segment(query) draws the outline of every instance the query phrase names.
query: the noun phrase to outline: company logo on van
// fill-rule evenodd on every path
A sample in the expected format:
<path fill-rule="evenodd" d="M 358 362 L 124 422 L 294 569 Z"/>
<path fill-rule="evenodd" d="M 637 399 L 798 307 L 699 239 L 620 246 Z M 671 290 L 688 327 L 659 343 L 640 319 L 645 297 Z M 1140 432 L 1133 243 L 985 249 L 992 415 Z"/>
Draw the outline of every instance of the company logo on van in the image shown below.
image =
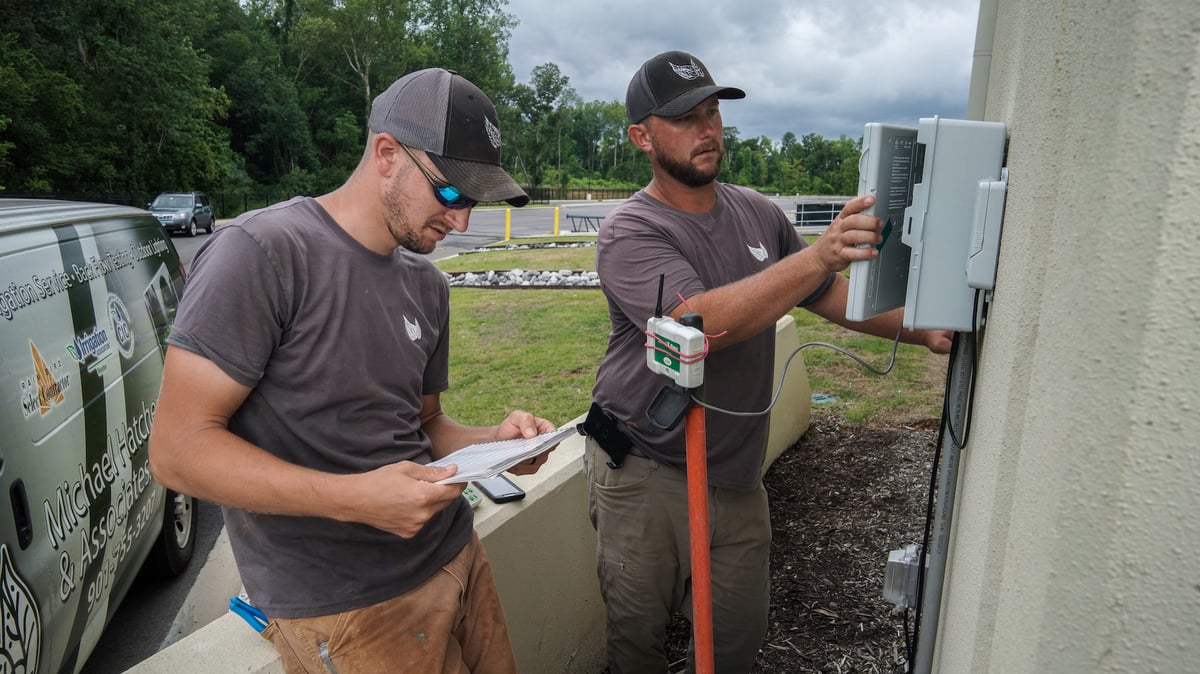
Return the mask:
<path fill-rule="evenodd" d="M 123 357 L 128 358 L 133 355 L 134 347 L 134 335 L 129 311 L 122 300 L 117 295 L 109 293 L 107 303 L 107 312 L 111 328 L 117 344 L 117 348 Z"/>
<path fill-rule="evenodd" d="M 37 602 L 26 581 L 20 576 L 12 562 L 7 543 L 0 546 L 0 588 L 4 609 L 5 638 L 0 645 L 0 655 L 6 663 L 20 663 L 25 666 L 18 671 L 34 672 L 38 670 L 41 647 L 42 625 Z"/>
<path fill-rule="evenodd" d="M 30 416 L 36 412 L 43 416 L 65 401 L 65 392 L 71 385 L 70 373 L 65 373 L 60 377 L 56 376 L 51 366 L 42 356 L 35 344 L 31 341 L 29 342 L 35 374 L 34 380 L 26 380 L 22 382 L 22 405 L 25 416 Z M 61 364 L 56 362 L 55 369 L 61 369 Z"/>
<path fill-rule="evenodd" d="M 80 363 L 85 364 L 89 372 L 104 372 L 104 362 L 109 357 L 111 349 L 107 330 L 95 326 L 91 332 L 76 336 L 73 342 L 65 348 L 72 357 Z"/>

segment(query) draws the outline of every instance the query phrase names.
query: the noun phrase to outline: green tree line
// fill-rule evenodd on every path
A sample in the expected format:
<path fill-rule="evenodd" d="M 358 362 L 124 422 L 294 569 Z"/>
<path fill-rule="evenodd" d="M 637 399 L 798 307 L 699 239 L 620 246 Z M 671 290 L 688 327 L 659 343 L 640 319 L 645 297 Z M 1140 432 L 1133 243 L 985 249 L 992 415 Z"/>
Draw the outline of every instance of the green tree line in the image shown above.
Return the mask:
<path fill-rule="evenodd" d="M 319 194 L 338 186 L 359 160 L 371 99 L 402 74 L 434 65 L 458 71 L 490 95 L 500 112 L 505 167 L 527 187 L 635 189 L 650 179 L 647 158 L 627 141 L 624 107 L 621 101 L 583 101 L 571 87 L 569 78 L 554 62 L 535 66 L 528 81 L 518 83 L 508 62 L 508 39 L 519 18 L 507 11 L 507 0 L 9 0 L 0 5 L 0 194 L 65 192 L 150 193 L 166 190 L 241 192 L 267 188 L 286 194 Z M 788 133 L 778 143 L 765 137 L 742 139 L 735 126 L 725 128 L 726 180 L 768 191 L 807 194 L 854 194 L 860 140 Z"/>

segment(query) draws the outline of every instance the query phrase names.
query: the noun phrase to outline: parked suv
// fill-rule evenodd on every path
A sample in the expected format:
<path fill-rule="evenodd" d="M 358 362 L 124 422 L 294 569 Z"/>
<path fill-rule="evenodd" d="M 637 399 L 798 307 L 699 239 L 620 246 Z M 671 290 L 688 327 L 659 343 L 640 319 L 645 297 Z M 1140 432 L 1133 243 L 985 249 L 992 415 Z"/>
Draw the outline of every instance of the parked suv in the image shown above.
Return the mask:
<path fill-rule="evenodd" d="M 147 212 L 132 207 L 22 199 L 0 199 L 0 491 L 0 575 L 5 632 L 0 655 L 16 672 L 77 673 L 98 642 L 101 632 L 143 566 L 159 575 L 181 574 L 194 553 L 198 510 L 191 497 L 165 489 L 153 480 L 148 460 L 148 443 L 165 359 L 166 341 L 184 286 L 183 267 L 170 238 Z"/>
<path fill-rule="evenodd" d="M 198 192 L 188 192 L 186 193 L 161 193 L 149 204 L 148 208 L 166 230 L 171 233 L 180 232 L 195 236 L 199 228 L 211 233 L 215 225 L 215 215 L 209 199 L 205 194 Z"/>

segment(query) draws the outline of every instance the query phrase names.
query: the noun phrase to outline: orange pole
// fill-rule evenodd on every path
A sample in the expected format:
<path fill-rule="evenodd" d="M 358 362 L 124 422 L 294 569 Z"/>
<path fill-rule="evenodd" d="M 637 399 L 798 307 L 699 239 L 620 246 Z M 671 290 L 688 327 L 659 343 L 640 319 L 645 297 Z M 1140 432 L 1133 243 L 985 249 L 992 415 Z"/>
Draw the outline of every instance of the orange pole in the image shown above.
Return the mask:
<path fill-rule="evenodd" d="M 697 674 L 715 674 L 714 662 L 709 525 L 705 410 L 701 405 L 692 405 L 688 410 L 686 422 L 686 447 L 690 532 L 693 608 L 693 625 Z"/>

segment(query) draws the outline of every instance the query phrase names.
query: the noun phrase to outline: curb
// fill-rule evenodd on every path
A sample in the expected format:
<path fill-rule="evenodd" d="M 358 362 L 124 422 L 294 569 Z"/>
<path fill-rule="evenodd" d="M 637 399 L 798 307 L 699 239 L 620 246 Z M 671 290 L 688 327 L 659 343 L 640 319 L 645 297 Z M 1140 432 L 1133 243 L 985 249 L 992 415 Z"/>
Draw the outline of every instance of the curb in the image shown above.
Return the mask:
<path fill-rule="evenodd" d="M 210 553 L 158 649 L 165 649 L 219 618 L 228 611 L 228 599 L 244 591 L 225 529 L 223 526 Z"/>

